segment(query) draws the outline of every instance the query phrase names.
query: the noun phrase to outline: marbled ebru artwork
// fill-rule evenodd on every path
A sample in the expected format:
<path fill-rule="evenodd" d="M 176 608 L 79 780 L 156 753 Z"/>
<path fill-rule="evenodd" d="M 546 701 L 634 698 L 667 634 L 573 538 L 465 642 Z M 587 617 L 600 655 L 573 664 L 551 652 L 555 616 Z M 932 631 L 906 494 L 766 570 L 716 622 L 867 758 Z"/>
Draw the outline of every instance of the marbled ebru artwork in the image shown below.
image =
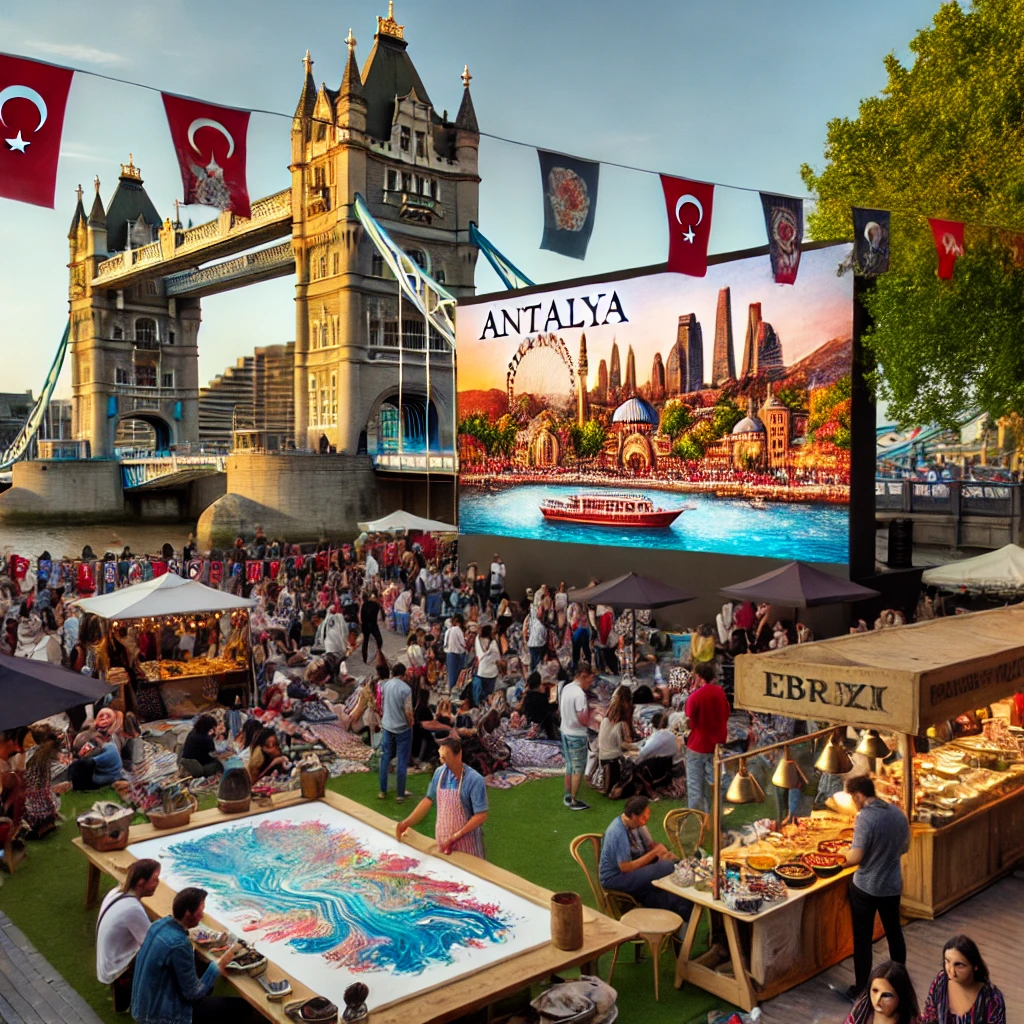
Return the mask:
<path fill-rule="evenodd" d="M 540 944 L 549 938 L 544 910 L 441 859 L 421 855 L 408 846 L 325 805 L 310 804 L 132 845 L 136 857 L 155 856 L 164 864 L 162 879 L 177 890 L 189 885 L 208 889 L 207 912 L 258 946 L 270 959 L 318 992 L 335 998 L 357 976 L 370 985 L 372 1007 L 433 987 Z"/>

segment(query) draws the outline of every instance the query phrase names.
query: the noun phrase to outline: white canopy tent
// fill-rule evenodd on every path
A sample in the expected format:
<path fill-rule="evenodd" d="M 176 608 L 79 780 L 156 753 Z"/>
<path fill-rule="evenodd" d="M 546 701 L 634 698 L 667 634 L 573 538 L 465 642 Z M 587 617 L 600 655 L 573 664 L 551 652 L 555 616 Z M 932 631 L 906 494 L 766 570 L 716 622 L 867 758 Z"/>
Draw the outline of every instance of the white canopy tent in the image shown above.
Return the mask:
<path fill-rule="evenodd" d="M 401 510 L 397 510 L 377 520 L 359 523 L 360 528 L 369 532 L 391 533 L 399 531 L 419 531 L 429 533 L 458 533 L 457 526 L 439 521 L 423 518 Z"/>
<path fill-rule="evenodd" d="M 201 613 L 253 607 L 256 602 L 210 588 L 200 583 L 168 573 L 148 581 L 103 595 L 79 600 L 76 605 L 83 610 L 109 620 Z"/>
<path fill-rule="evenodd" d="M 968 559 L 953 562 L 926 570 L 921 577 L 924 584 L 954 590 L 964 586 L 969 590 L 1004 593 L 1024 591 L 1024 548 L 1009 543 L 1002 548 Z"/>

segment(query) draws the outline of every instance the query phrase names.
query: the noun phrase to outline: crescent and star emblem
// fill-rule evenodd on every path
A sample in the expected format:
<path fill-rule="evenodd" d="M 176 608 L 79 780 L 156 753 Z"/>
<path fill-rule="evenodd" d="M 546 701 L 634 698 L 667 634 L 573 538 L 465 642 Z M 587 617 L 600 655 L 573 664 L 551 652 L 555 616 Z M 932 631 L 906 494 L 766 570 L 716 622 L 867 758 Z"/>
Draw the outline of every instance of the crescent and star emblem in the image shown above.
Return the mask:
<path fill-rule="evenodd" d="M 47 118 L 47 106 L 42 96 L 35 89 L 22 85 L 10 85 L 0 91 L 0 123 L 7 127 L 3 117 L 3 108 L 6 102 L 13 99 L 26 99 L 36 107 L 39 117 L 39 122 L 34 130 L 33 135 L 41 129 Z M 15 138 L 4 139 L 12 151 L 25 153 L 30 141 L 23 139 L 22 132 L 19 130 Z"/>
<path fill-rule="evenodd" d="M 205 127 L 213 128 L 221 133 L 228 143 L 229 147 L 227 155 L 227 159 L 231 158 L 235 148 L 235 143 L 233 137 L 223 124 L 216 120 L 207 118 L 196 118 L 190 124 L 187 131 L 188 141 L 192 149 L 201 156 L 202 154 L 195 142 L 195 135 L 198 130 Z"/>
<path fill-rule="evenodd" d="M 683 195 L 677 200 L 675 210 L 675 216 L 678 223 L 682 226 L 681 209 L 687 205 L 694 205 L 698 212 L 698 216 L 696 224 L 689 223 L 686 231 L 682 233 L 683 239 L 689 243 L 693 244 L 695 237 L 694 226 L 699 226 L 703 218 L 703 207 L 699 199 L 692 194 L 688 193 Z"/>

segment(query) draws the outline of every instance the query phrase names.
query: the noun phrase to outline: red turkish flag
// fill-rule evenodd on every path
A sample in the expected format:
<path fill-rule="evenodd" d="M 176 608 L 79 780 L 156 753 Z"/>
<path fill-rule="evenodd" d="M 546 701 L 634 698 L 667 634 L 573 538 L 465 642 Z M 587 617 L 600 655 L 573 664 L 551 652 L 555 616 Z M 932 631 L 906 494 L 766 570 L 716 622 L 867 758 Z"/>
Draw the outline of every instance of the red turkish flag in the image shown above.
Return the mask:
<path fill-rule="evenodd" d="M 250 202 L 246 184 L 246 140 L 250 112 L 222 107 L 169 94 L 161 93 L 182 177 L 185 204 L 199 204 L 232 211 L 243 217 L 250 217 Z"/>
<path fill-rule="evenodd" d="M 952 278 L 956 258 L 964 253 L 964 223 L 953 221 L 929 218 L 938 256 L 938 278 L 947 280 Z"/>
<path fill-rule="evenodd" d="M 0 56 L 0 196 L 53 209 L 56 178 L 65 110 L 73 74 L 70 69 L 9 56 Z"/>
<path fill-rule="evenodd" d="M 707 255 L 711 226 L 714 185 L 690 180 L 660 175 L 665 198 L 669 225 L 669 247 L 667 271 L 700 277 L 706 276 L 707 267 Z"/>

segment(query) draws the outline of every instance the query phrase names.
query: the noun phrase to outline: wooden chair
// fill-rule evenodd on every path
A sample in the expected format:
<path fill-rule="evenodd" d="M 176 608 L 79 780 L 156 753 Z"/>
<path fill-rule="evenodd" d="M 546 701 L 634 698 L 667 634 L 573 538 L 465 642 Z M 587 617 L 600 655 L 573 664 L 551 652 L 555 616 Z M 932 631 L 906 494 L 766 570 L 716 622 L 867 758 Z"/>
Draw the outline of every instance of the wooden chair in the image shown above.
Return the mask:
<path fill-rule="evenodd" d="M 674 808 L 667 813 L 663 821 L 663 827 L 670 844 L 677 856 L 684 858 L 693 857 L 703 844 L 708 824 L 708 815 L 701 811 L 689 808 Z"/>

